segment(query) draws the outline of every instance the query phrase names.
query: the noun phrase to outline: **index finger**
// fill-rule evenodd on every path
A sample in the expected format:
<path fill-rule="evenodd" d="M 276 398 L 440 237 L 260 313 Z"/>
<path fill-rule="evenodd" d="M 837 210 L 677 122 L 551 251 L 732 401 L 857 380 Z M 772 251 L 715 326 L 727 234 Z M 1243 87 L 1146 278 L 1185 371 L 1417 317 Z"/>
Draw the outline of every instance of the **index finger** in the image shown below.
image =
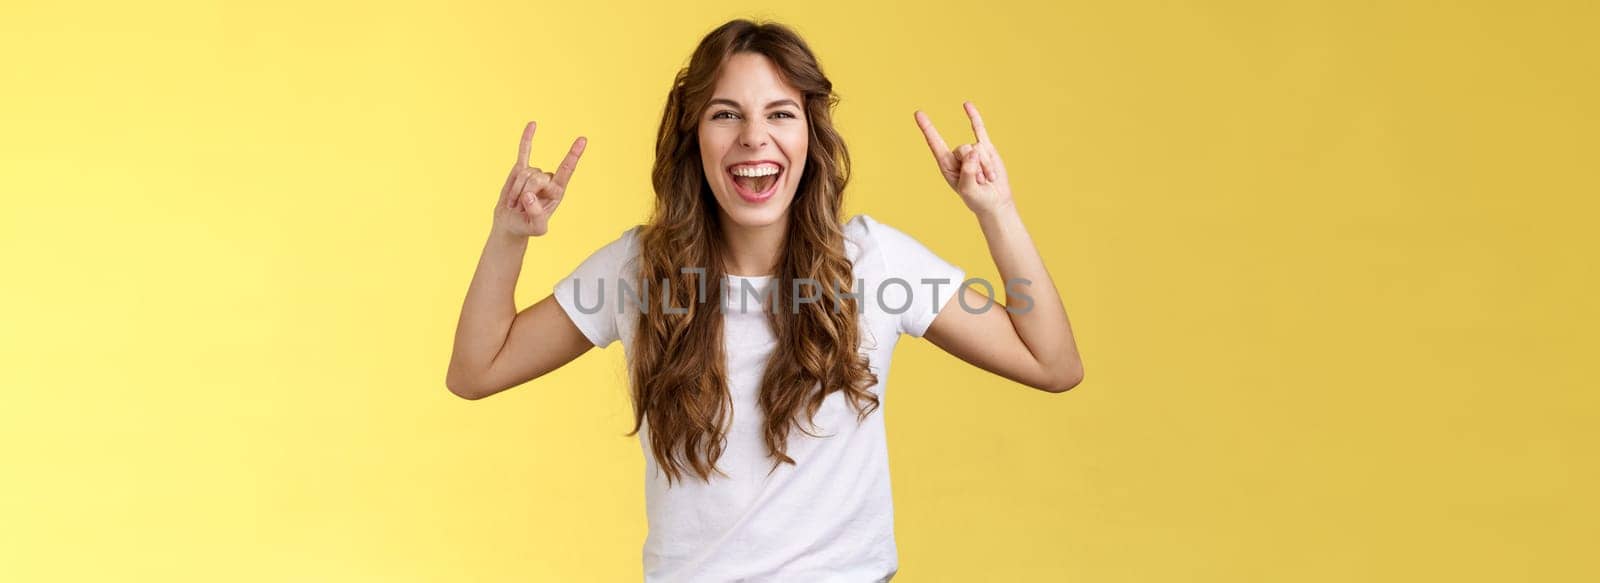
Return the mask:
<path fill-rule="evenodd" d="M 971 121 L 974 133 L 977 138 L 979 143 L 989 143 L 990 141 L 983 122 L 975 104 L 970 101 L 966 101 L 964 105 Z"/>
<path fill-rule="evenodd" d="M 568 153 L 560 164 L 554 176 L 554 183 L 563 188 L 566 186 L 578 163 L 580 158 L 586 147 L 586 137 L 580 136 L 575 140 Z"/>
<path fill-rule="evenodd" d="M 950 163 L 949 157 L 953 155 L 926 114 L 919 110 L 913 115 L 923 133 L 926 141 L 941 168 L 948 167 Z"/>
<path fill-rule="evenodd" d="M 521 137 L 517 162 L 518 168 L 527 166 L 531 150 L 531 142 L 536 130 L 536 121 L 530 121 L 525 127 Z"/>

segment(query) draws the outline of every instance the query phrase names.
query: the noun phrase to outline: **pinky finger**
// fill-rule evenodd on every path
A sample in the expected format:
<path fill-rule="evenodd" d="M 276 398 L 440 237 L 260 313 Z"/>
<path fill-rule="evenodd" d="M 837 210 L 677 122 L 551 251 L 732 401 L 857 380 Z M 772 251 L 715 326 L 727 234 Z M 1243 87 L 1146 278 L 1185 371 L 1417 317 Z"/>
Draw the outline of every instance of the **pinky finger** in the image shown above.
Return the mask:
<path fill-rule="evenodd" d="M 506 181 L 502 188 L 498 203 L 499 204 L 508 208 L 515 208 L 517 196 L 511 191 L 515 181 L 515 174 L 508 174 Z"/>
<path fill-rule="evenodd" d="M 988 182 L 992 182 L 998 179 L 998 173 L 995 153 L 989 147 L 985 147 L 981 150 L 984 172 Z"/>

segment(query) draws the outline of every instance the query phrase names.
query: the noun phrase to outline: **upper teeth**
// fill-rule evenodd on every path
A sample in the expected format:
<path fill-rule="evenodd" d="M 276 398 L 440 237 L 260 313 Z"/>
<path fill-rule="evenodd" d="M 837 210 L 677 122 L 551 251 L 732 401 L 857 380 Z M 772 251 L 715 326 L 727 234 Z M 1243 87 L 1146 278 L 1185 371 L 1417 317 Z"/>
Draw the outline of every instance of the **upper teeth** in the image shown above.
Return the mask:
<path fill-rule="evenodd" d="M 775 174 L 779 172 L 779 167 L 775 165 L 762 165 L 758 166 L 753 166 L 735 167 L 731 172 L 737 176 L 750 177 L 755 177 L 771 175 Z"/>

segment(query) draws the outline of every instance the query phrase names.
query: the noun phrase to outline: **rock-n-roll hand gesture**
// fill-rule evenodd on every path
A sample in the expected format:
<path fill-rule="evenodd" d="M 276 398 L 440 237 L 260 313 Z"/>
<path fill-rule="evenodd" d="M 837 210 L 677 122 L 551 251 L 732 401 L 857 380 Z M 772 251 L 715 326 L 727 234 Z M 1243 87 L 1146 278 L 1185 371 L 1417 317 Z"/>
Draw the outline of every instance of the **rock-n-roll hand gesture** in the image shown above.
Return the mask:
<path fill-rule="evenodd" d="M 581 136 L 577 138 L 554 174 L 528 165 L 531 147 L 537 124 L 531 120 L 523 130 L 517 159 L 505 182 L 494 215 L 495 232 L 517 237 L 541 236 L 548 231 L 548 221 L 563 198 L 567 186 L 586 146 L 586 138 Z"/>
<path fill-rule="evenodd" d="M 953 150 L 949 149 L 927 115 L 918 109 L 913 115 L 920 127 L 945 180 L 961 197 L 970 210 L 981 215 L 1012 203 L 1007 173 L 999 154 L 990 140 L 976 105 L 967 100 L 964 105 L 977 140 L 975 144 L 964 144 Z"/>

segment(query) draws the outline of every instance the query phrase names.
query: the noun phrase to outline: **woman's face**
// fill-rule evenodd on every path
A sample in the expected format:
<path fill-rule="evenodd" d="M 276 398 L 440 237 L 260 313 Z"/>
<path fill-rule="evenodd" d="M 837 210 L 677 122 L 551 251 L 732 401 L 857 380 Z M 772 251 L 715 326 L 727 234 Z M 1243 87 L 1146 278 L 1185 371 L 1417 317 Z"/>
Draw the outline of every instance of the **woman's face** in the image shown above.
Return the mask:
<path fill-rule="evenodd" d="M 776 67 L 763 55 L 743 52 L 732 55 L 721 69 L 711 100 L 699 120 L 698 135 L 704 170 L 725 219 L 744 227 L 759 227 L 775 224 L 783 219 L 793 199 L 805 165 L 809 139 L 802 94 L 783 82 Z"/>

